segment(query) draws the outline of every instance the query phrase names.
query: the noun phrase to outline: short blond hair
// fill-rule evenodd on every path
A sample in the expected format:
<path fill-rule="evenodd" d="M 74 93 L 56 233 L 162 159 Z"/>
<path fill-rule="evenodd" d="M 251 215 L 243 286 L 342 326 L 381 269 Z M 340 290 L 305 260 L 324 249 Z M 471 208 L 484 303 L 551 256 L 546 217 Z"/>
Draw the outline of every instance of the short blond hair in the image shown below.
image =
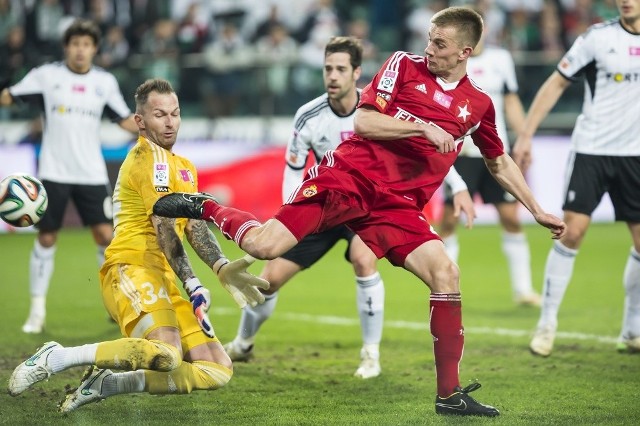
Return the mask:
<path fill-rule="evenodd" d="M 475 48 L 481 38 L 483 30 L 483 19 L 477 12 L 468 7 L 449 7 L 437 12 L 431 19 L 432 24 L 439 27 L 454 27 L 457 33 L 460 46 L 468 45 Z"/>

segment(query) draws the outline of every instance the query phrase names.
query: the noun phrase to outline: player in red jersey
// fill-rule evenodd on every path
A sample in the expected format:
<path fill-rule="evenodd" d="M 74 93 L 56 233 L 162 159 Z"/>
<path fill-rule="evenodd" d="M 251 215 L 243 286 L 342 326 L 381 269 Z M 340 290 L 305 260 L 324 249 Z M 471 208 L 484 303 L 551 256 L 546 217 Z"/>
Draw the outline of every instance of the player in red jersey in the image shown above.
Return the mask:
<path fill-rule="evenodd" d="M 532 213 L 537 222 L 551 230 L 552 238 L 558 239 L 565 233 L 565 224 L 558 218 L 545 212 L 535 200 L 518 167 L 504 151 L 496 130 L 493 105 L 488 95 L 474 85 L 466 76 L 466 62 L 480 38 L 483 27 L 482 18 L 469 8 L 450 7 L 432 17 L 428 43 L 423 57 L 404 52 L 393 53 L 363 92 L 354 121 L 355 135 L 325 155 L 320 165 L 310 170 L 305 180 L 273 218 L 261 225 L 252 214 L 218 204 L 205 194 L 171 193 L 157 201 L 153 212 L 161 216 L 203 218 L 214 223 L 228 239 L 232 239 L 245 251 L 260 259 L 272 259 L 284 253 L 306 235 L 344 224 L 357 233 L 378 257 L 385 257 L 395 265 L 403 267 L 417 276 L 430 288 L 430 328 L 433 339 L 437 381 L 436 414 L 495 416 L 500 413 L 496 408 L 479 403 L 467 394 L 480 386 L 476 383 L 461 389 L 458 368 L 462 356 L 464 339 L 458 267 L 447 256 L 442 242 L 422 213 L 422 209 L 443 180 L 456 157 L 465 136 L 469 134 L 482 153 L 492 175 Z"/>

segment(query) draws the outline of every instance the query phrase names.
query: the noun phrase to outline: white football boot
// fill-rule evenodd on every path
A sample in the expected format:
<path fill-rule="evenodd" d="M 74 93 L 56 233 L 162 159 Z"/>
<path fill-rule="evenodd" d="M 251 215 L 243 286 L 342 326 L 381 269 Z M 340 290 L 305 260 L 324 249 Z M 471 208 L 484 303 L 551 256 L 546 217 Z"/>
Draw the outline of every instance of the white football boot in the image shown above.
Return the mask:
<path fill-rule="evenodd" d="M 381 368 L 379 360 L 379 351 L 377 345 L 364 345 L 360 352 L 361 362 L 358 368 L 354 374 L 355 377 L 366 379 L 376 377 L 381 374 Z"/>
<path fill-rule="evenodd" d="M 66 413 L 74 410 L 86 404 L 100 402 L 106 398 L 103 394 L 103 383 L 105 378 L 113 374 L 111 370 L 105 369 L 100 369 L 95 366 L 91 366 L 86 369 L 78 387 L 70 392 L 59 406 L 59 412 Z"/>
<path fill-rule="evenodd" d="M 18 395 L 36 383 L 48 379 L 53 373 L 47 362 L 49 356 L 52 351 L 57 348 L 62 348 L 62 346 L 56 342 L 47 342 L 37 350 L 37 352 L 15 368 L 9 380 L 8 391 L 10 395 L 14 396 Z"/>
<path fill-rule="evenodd" d="M 537 328 L 533 336 L 529 346 L 531 352 L 535 355 L 544 357 L 548 357 L 551 353 L 553 349 L 554 341 L 556 332 L 556 328 L 548 325 L 541 327 Z"/>
<path fill-rule="evenodd" d="M 235 362 L 246 362 L 253 358 L 253 345 L 250 345 L 248 348 L 244 349 L 238 344 L 234 340 L 223 346 L 230 359 Z"/>

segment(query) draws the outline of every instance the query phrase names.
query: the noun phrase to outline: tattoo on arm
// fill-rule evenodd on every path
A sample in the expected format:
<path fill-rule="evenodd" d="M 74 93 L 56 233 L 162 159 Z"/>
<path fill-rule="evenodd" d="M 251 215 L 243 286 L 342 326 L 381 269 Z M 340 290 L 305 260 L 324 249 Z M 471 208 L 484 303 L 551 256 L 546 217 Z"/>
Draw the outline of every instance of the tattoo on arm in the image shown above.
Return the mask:
<path fill-rule="evenodd" d="M 203 220 L 189 220 L 189 221 L 185 230 L 186 232 L 187 239 L 194 250 L 203 262 L 212 267 L 218 259 L 225 257 L 214 234 Z"/>
<path fill-rule="evenodd" d="M 180 280 L 184 283 L 190 278 L 195 276 L 186 252 L 182 243 L 175 230 L 175 219 L 160 217 L 153 215 L 152 220 L 156 233 L 158 243 L 168 262 Z"/>

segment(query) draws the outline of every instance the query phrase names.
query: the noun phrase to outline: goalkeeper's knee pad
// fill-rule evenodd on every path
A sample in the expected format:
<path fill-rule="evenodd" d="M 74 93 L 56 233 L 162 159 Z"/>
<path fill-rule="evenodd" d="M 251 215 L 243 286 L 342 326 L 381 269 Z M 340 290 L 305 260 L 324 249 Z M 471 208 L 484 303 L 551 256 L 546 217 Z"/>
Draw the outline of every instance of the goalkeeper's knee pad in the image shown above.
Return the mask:
<path fill-rule="evenodd" d="M 145 371 L 145 390 L 152 394 L 167 394 L 171 393 L 186 394 L 194 390 L 214 390 L 222 387 L 229 382 L 233 374 L 233 370 L 213 362 L 203 361 L 195 361 L 192 363 L 184 362 L 175 370 L 169 372 Z"/>
<path fill-rule="evenodd" d="M 176 347 L 162 341 L 156 340 L 150 340 L 135 338 L 125 338 L 101 343 L 98 346 L 96 354 L 96 365 L 101 368 L 109 368 L 127 370 L 131 371 L 141 369 L 160 371 L 170 371 L 179 367 L 182 361 L 182 355 Z"/>

